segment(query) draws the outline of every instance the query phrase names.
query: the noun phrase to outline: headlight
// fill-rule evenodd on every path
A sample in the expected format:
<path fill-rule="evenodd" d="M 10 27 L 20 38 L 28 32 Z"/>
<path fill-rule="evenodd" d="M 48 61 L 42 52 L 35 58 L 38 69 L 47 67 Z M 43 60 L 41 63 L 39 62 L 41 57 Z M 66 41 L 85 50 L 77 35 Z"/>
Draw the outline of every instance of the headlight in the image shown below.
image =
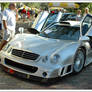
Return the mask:
<path fill-rule="evenodd" d="M 52 61 L 50 62 L 55 64 L 59 62 L 60 56 L 58 54 L 54 54 L 56 55 L 52 56 L 51 60 Z"/>
<path fill-rule="evenodd" d="M 46 63 L 48 60 L 48 56 L 43 56 L 42 58 L 42 62 Z"/>

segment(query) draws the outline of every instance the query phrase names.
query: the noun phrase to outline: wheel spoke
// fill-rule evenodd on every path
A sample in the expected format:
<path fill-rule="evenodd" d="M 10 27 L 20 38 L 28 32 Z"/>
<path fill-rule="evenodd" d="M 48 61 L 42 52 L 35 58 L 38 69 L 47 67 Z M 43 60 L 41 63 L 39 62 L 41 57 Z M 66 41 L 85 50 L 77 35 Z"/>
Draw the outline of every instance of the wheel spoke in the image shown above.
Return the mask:
<path fill-rule="evenodd" d="M 77 72 L 81 71 L 82 67 L 83 69 L 84 59 L 84 53 L 82 51 L 78 51 L 76 55 L 77 55 L 75 60 L 74 67 L 75 71 Z"/>

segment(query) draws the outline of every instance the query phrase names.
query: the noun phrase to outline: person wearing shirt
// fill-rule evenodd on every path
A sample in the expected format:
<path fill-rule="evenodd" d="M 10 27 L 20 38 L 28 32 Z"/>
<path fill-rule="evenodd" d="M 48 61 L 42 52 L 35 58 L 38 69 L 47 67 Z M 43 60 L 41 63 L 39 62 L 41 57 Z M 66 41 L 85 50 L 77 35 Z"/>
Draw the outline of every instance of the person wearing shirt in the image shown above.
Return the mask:
<path fill-rule="evenodd" d="M 89 14 L 89 8 L 85 8 L 84 16 L 87 14 Z"/>
<path fill-rule="evenodd" d="M 30 11 L 28 9 L 27 14 L 28 19 L 30 19 Z"/>
<path fill-rule="evenodd" d="M 2 30 L 2 13 L 0 11 L 0 30 Z"/>
<path fill-rule="evenodd" d="M 76 21 L 81 21 L 82 17 L 81 12 L 81 10 L 78 10 L 77 13 Z"/>
<path fill-rule="evenodd" d="M 22 11 L 23 17 L 24 20 L 22 21 L 25 21 L 26 15 L 26 10 L 25 7 Z"/>
<path fill-rule="evenodd" d="M 4 30 L 3 34 L 4 32 L 3 37 L 3 39 L 0 45 L 0 49 L 1 51 L 4 46 L 5 44 L 6 46 L 7 42 L 11 40 L 15 35 L 16 19 L 17 21 L 18 19 L 18 12 L 16 8 L 14 7 L 16 7 L 15 3 L 10 3 L 9 6 L 9 8 L 3 11 L 2 18 Z"/>

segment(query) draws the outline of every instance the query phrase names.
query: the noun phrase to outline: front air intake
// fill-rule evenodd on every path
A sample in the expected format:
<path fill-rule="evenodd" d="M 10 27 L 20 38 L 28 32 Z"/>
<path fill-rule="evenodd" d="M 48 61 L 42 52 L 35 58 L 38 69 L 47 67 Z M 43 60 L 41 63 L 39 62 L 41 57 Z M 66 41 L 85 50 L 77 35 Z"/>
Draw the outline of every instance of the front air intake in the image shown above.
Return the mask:
<path fill-rule="evenodd" d="M 34 53 L 25 51 L 14 49 L 12 51 L 12 55 L 13 55 L 26 59 L 32 60 L 36 60 L 39 56 L 39 55 Z"/>
<path fill-rule="evenodd" d="M 15 62 L 6 58 L 5 59 L 5 64 L 11 67 L 17 68 L 31 73 L 35 73 L 38 69 L 37 67 L 26 65 Z"/>

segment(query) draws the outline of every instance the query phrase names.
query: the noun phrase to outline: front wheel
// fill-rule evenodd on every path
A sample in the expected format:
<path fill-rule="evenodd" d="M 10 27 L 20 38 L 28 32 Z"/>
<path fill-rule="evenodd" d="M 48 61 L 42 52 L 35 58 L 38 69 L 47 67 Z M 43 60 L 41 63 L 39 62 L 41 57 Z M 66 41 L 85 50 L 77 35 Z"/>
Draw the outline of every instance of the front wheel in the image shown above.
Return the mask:
<path fill-rule="evenodd" d="M 83 69 L 85 60 L 85 55 L 84 50 L 80 49 L 79 49 L 76 54 L 75 56 L 73 69 L 74 73 L 78 73 Z"/>

